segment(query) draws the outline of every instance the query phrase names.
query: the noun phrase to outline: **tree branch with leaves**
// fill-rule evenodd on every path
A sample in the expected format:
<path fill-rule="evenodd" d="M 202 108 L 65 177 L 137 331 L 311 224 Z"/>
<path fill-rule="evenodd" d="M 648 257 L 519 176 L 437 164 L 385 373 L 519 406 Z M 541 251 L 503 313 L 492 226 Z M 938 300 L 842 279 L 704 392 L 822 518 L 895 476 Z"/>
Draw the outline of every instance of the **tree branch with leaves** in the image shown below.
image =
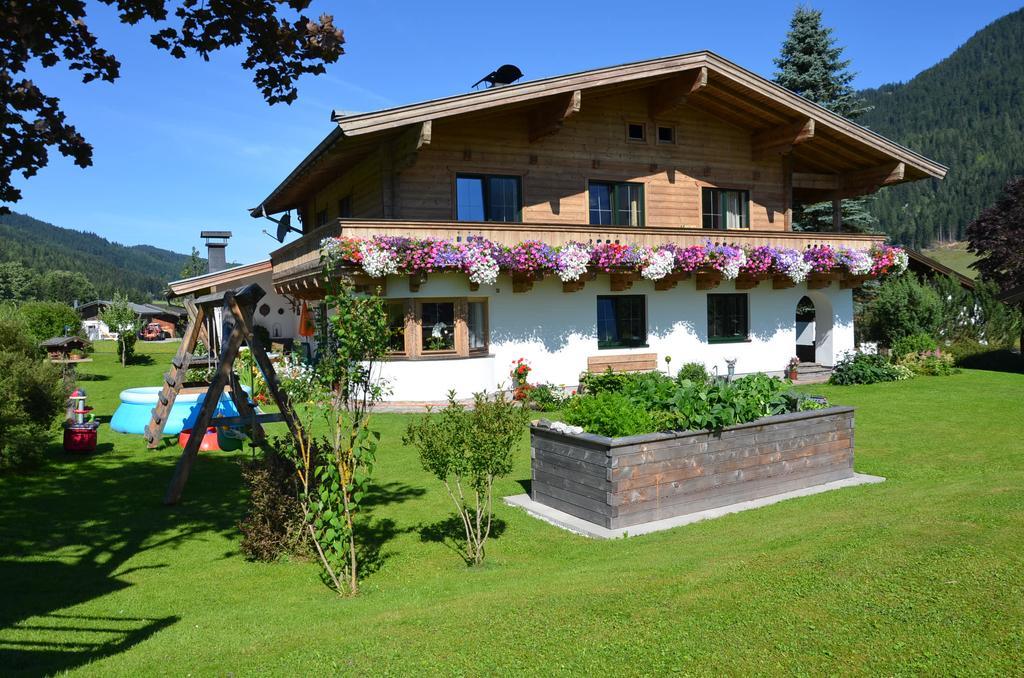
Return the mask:
<path fill-rule="evenodd" d="M 50 2 L 0 2 L 0 120 L 0 202 L 17 202 L 22 194 L 12 183 L 15 172 L 29 179 L 49 163 L 49 149 L 54 148 L 82 168 L 91 166 L 93 148 L 68 120 L 58 98 L 44 92 L 24 75 L 31 64 L 49 68 L 64 64 L 69 70 L 81 72 L 84 84 L 99 80 L 113 83 L 120 75 L 120 61 L 101 46 L 87 24 L 86 3 L 75 0 L 54 0 Z M 134 26 L 148 20 L 161 26 L 150 38 L 153 45 L 179 59 L 195 53 L 207 61 L 212 53 L 227 47 L 245 47 L 242 68 L 253 72 L 253 82 L 269 104 L 290 103 L 297 97 L 297 80 L 303 75 L 325 73 L 325 65 L 336 62 L 344 52 L 344 33 L 333 25 L 333 16 L 324 14 L 315 20 L 302 13 L 310 4 L 309 0 L 105 0 L 92 4 L 115 8 L 120 22 Z"/>

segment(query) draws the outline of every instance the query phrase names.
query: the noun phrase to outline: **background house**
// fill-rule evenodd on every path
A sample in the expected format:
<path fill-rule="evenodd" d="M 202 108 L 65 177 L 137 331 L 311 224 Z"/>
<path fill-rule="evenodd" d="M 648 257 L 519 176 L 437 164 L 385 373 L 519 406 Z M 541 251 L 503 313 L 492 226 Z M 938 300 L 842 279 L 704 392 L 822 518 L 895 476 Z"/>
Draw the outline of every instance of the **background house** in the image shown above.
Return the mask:
<path fill-rule="evenodd" d="M 151 304 L 144 304 L 130 303 L 132 310 L 140 317 L 143 324 L 157 323 L 170 338 L 177 337 L 177 328 L 180 322 L 185 318 L 186 314 L 183 308 L 170 306 L 159 306 Z M 90 341 L 109 339 L 117 339 L 100 317 L 100 313 L 113 302 L 106 300 L 97 300 L 80 305 L 77 309 L 83 321 L 83 328 Z"/>

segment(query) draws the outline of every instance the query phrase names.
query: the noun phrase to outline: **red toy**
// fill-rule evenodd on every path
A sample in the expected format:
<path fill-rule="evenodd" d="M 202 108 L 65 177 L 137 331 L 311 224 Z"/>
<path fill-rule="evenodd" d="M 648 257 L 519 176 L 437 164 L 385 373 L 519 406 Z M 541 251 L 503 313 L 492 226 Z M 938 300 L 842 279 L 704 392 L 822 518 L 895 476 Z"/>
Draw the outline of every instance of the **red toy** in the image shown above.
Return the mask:
<path fill-rule="evenodd" d="M 221 449 L 218 443 L 217 427 L 209 427 L 204 435 L 199 451 L 218 451 Z M 191 429 L 185 429 L 179 435 L 178 443 L 180 447 L 184 448 L 186 446 L 192 431 Z"/>

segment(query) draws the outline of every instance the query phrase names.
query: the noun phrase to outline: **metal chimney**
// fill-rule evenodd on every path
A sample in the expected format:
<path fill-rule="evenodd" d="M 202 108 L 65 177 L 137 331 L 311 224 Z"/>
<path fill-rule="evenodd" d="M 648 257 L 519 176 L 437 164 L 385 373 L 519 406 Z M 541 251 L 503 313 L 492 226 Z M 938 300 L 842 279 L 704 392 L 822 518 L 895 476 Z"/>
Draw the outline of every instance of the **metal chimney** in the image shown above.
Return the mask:
<path fill-rule="evenodd" d="M 227 268 L 226 257 L 226 252 L 227 240 L 232 236 L 232 232 L 228 231 L 202 231 L 200 236 L 206 240 L 208 264 L 208 273 L 218 272 Z"/>

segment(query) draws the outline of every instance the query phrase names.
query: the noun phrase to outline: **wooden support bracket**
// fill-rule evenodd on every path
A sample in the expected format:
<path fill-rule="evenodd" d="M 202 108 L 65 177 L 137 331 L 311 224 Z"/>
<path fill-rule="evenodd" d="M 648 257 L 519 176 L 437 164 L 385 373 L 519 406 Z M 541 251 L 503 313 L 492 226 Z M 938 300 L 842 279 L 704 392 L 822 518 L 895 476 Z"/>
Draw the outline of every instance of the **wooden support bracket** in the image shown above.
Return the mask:
<path fill-rule="evenodd" d="M 513 293 L 525 293 L 532 290 L 535 279 L 540 279 L 533 274 L 525 273 L 518 273 L 514 272 L 512 275 L 513 287 Z"/>
<path fill-rule="evenodd" d="M 586 279 L 582 277 L 575 281 L 562 281 L 562 288 L 564 293 L 571 293 L 581 291 L 584 287 L 586 283 Z"/>
<path fill-rule="evenodd" d="M 723 278 L 721 273 L 717 271 L 704 271 L 696 273 L 696 290 L 710 290 L 718 287 L 722 281 Z"/>
<path fill-rule="evenodd" d="M 630 290 L 634 282 L 640 278 L 639 273 L 627 272 L 614 272 L 610 274 L 610 290 L 614 292 Z"/>
<path fill-rule="evenodd" d="M 545 100 L 530 114 L 529 133 L 529 141 L 534 142 L 558 132 L 562 127 L 567 119 L 579 113 L 581 109 L 581 90 L 575 90 L 568 93 L 556 95 Z"/>
<path fill-rule="evenodd" d="M 416 293 L 420 291 L 421 285 L 425 283 L 427 279 L 427 273 L 423 271 L 418 271 L 418 272 L 410 274 L 408 278 L 408 284 L 410 292 Z"/>
<path fill-rule="evenodd" d="M 795 285 L 794 281 L 789 276 L 783 275 L 775 275 L 772 279 L 772 288 L 776 290 L 788 289 L 794 287 Z"/>
<path fill-rule="evenodd" d="M 753 134 L 751 138 L 752 156 L 754 160 L 762 160 L 774 156 L 780 156 L 792 151 L 795 146 L 810 140 L 815 136 L 815 121 L 811 118 L 806 118 L 795 123 L 761 131 Z"/>
<path fill-rule="evenodd" d="M 740 290 L 748 290 L 757 287 L 760 283 L 760 278 L 749 274 L 740 274 L 735 280 L 735 289 Z"/>
<path fill-rule="evenodd" d="M 654 282 L 655 291 L 666 291 L 675 288 L 679 282 L 687 280 L 690 278 L 690 274 L 686 272 L 675 272 L 677 273 L 672 273 Z"/>
<path fill-rule="evenodd" d="M 817 289 L 823 289 L 828 287 L 832 284 L 833 277 L 831 273 L 821 273 L 811 272 L 807 278 L 807 288 L 812 290 Z"/>
<path fill-rule="evenodd" d="M 707 87 L 708 81 L 708 71 L 706 66 L 681 72 L 668 79 L 659 82 L 650 90 L 648 105 L 650 117 L 656 117 L 685 103 L 688 96 L 698 92 Z"/>
<path fill-rule="evenodd" d="M 862 287 L 864 283 L 868 278 L 870 276 L 863 276 L 843 275 L 840 281 L 840 289 L 856 289 Z"/>

